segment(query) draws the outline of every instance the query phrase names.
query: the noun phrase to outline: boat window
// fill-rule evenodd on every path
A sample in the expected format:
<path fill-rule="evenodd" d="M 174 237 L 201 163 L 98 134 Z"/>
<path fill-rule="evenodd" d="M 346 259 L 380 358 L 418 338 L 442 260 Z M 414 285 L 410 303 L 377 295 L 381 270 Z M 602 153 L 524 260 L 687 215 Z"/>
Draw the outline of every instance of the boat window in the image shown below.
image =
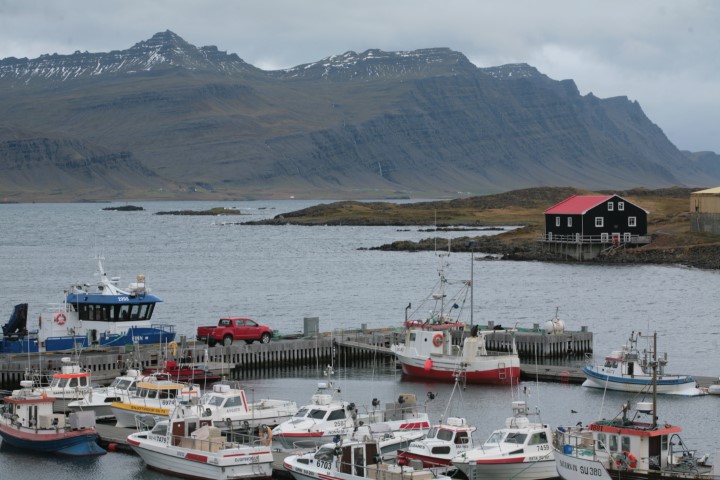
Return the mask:
<path fill-rule="evenodd" d="M 68 387 L 71 388 L 77 388 L 79 384 L 78 383 L 78 378 L 73 378 L 69 379 Z"/>
<path fill-rule="evenodd" d="M 498 444 L 502 442 L 503 438 L 503 432 L 493 432 L 489 438 L 486 443 L 489 444 Z"/>
<path fill-rule="evenodd" d="M 143 388 L 138 388 L 136 391 L 136 396 L 139 397 L 145 397 L 147 394 L 147 389 Z"/>
<path fill-rule="evenodd" d="M 161 436 L 167 436 L 168 424 L 163 422 L 155 425 L 151 432 L 153 434 Z"/>
<path fill-rule="evenodd" d="M 345 411 L 344 409 L 340 409 L 332 411 L 331 411 L 328 417 L 327 421 L 334 420 L 339 420 L 344 419 L 346 418 Z"/>
<path fill-rule="evenodd" d="M 330 462 L 334 461 L 335 449 L 334 447 L 321 447 L 316 453 L 314 457 L 317 460 L 321 461 Z"/>
<path fill-rule="evenodd" d="M 326 412 L 327 411 L 318 409 L 315 409 L 311 410 L 308 416 L 309 418 L 318 419 L 323 419 L 325 416 Z"/>
<path fill-rule="evenodd" d="M 663 451 L 663 452 L 668 450 L 668 436 L 666 435 L 662 435 L 661 438 L 661 451 Z"/>
<path fill-rule="evenodd" d="M 505 442 L 507 443 L 520 444 L 524 444 L 526 437 L 527 439 L 527 434 L 515 433 L 510 432 L 512 433 L 508 433 L 507 437 L 505 438 Z"/>
<path fill-rule="evenodd" d="M 617 452 L 618 450 L 618 439 L 617 435 L 610 435 L 609 438 L 609 450 L 612 452 Z"/>
<path fill-rule="evenodd" d="M 215 395 L 210 395 L 212 396 L 207 397 L 202 403 L 206 405 L 211 406 L 221 407 L 225 399 L 226 398 Z"/>
<path fill-rule="evenodd" d="M 158 391 L 156 390 L 148 390 L 147 396 L 146 398 L 152 399 L 157 398 Z"/>
<path fill-rule="evenodd" d="M 415 341 L 416 339 L 416 333 L 411 333 L 410 336 L 410 341 Z"/>
<path fill-rule="evenodd" d="M 546 444 L 548 443 L 547 437 L 545 432 L 539 432 L 532 434 L 532 435 L 529 442 L 529 445 L 533 445 Z"/>
<path fill-rule="evenodd" d="M 118 389 L 123 390 L 128 390 L 128 389 L 132 383 L 130 380 L 117 380 L 117 384 L 114 386 Z"/>
<path fill-rule="evenodd" d="M 58 378 L 53 381 L 53 385 L 51 385 L 52 388 L 52 386 L 61 388 L 65 388 L 67 385 L 69 379 L 65 378 Z"/>
<path fill-rule="evenodd" d="M 158 398 L 166 399 L 171 398 L 169 399 L 175 398 L 175 392 L 170 390 L 160 390 L 159 393 Z"/>
<path fill-rule="evenodd" d="M 455 444 L 468 444 L 469 442 L 469 437 L 467 432 L 463 431 L 459 432 L 457 432 L 455 439 Z"/>
<path fill-rule="evenodd" d="M 449 454 L 450 452 L 450 446 L 438 446 L 432 448 L 432 454 Z"/>
<path fill-rule="evenodd" d="M 445 429 L 439 429 L 437 433 L 437 438 L 440 440 L 451 441 L 453 437 L 453 431 Z"/>
<path fill-rule="evenodd" d="M 629 451 L 630 449 L 630 437 L 626 436 L 622 436 L 621 439 L 621 450 L 624 451 Z"/>
<path fill-rule="evenodd" d="M 243 404 L 242 397 L 238 395 L 226 399 L 228 400 L 225 404 L 225 408 L 236 407 L 242 406 Z"/>
<path fill-rule="evenodd" d="M 293 415 L 293 417 L 302 418 L 306 416 L 309 410 L 306 408 L 301 408 L 301 409 L 297 411 L 295 415 Z"/>
<path fill-rule="evenodd" d="M 618 363 L 617 361 L 607 360 L 605 364 L 605 367 L 610 368 L 616 368 L 618 367 Z"/>
<path fill-rule="evenodd" d="M 433 428 L 430 429 L 426 436 L 426 438 L 435 438 L 437 435 L 438 429 L 433 427 Z"/>
<path fill-rule="evenodd" d="M 89 377 L 80 377 L 80 385 L 81 387 L 85 387 L 89 386 L 88 379 L 89 381 Z"/>

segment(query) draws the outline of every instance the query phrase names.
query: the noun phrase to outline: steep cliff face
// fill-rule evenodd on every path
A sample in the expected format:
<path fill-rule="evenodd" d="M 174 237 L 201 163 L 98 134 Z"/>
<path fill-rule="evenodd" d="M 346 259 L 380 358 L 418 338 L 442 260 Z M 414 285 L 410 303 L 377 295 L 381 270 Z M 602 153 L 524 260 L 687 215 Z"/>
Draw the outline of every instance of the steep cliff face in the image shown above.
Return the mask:
<path fill-rule="evenodd" d="M 165 196 L 213 195 L 225 198 L 255 197 L 262 195 L 321 197 L 448 196 L 489 193 L 534 186 L 568 185 L 589 189 L 617 189 L 637 186 L 710 185 L 720 181 L 720 169 L 710 156 L 699 162 L 677 150 L 636 104 L 623 97 L 603 99 L 581 94 L 572 80 L 554 81 L 525 63 L 478 69 L 463 54 L 444 48 L 399 52 L 349 52 L 285 70 L 265 72 L 215 47 L 195 47 L 168 30 L 123 51 L 44 56 L 34 59 L 0 59 L 0 110 L 9 112 L 0 127 L 0 168 L 10 173 L 33 167 L 37 174 L 22 181 L 0 176 L 0 195 L 27 195 L 48 189 L 39 179 L 51 177 L 62 191 L 92 197 L 101 194 L 95 185 L 104 185 L 102 194 L 118 196 L 129 192 L 123 185 L 162 189 Z M 16 132 L 34 132 L 19 137 Z"/>

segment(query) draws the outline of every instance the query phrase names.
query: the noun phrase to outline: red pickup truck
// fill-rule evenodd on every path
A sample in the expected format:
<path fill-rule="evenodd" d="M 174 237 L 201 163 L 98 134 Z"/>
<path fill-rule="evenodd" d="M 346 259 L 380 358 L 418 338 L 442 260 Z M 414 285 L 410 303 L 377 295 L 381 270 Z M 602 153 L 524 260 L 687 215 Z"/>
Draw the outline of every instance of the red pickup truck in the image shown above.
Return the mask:
<path fill-rule="evenodd" d="M 272 329 L 266 326 L 261 325 L 249 318 L 231 317 L 221 318 L 216 326 L 201 326 L 197 328 L 197 341 L 206 341 L 209 346 L 214 346 L 219 343 L 225 346 L 229 346 L 236 340 L 243 340 L 248 344 L 258 341 L 265 344 L 270 342 L 272 335 Z"/>

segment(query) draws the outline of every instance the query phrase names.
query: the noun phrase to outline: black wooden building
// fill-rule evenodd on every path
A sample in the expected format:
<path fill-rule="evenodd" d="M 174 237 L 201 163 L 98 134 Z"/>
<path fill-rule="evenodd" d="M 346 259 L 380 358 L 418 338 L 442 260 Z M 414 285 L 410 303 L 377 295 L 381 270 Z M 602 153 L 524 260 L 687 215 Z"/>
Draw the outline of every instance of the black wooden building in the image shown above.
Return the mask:
<path fill-rule="evenodd" d="M 627 200 L 617 195 L 601 195 L 585 196 L 575 195 L 545 210 L 545 232 L 544 241 L 561 243 L 613 245 L 642 244 L 650 242 L 647 233 L 647 211 Z"/>

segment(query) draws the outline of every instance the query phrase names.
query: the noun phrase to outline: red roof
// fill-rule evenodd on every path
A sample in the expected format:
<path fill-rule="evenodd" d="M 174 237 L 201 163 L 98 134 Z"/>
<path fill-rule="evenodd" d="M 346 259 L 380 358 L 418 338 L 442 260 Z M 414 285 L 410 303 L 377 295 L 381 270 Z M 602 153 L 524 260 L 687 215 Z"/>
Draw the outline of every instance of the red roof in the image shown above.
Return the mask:
<path fill-rule="evenodd" d="M 543 212 L 546 214 L 583 214 L 592 208 L 612 198 L 615 195 L 589 196 L 581 196 L 575 195 L 551 207 Z"/>

